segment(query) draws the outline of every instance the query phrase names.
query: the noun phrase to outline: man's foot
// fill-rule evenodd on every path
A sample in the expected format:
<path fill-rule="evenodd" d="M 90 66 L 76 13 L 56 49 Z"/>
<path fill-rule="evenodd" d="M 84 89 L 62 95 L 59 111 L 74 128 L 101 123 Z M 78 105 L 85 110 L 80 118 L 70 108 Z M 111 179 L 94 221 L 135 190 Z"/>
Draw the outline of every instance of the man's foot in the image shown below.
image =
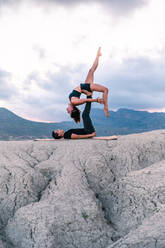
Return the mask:
<path fill-rule="evenodd" d="M 101 56 L 102 55 L 101 51 L 101 47 L 100 46 L 97 52 L 97 56 Z"/>
<path fill-rule="evenodd" d="M 103 104 L 104 104 L 104 100 L 103 99 L 98 97 L 97 100 L 98 103 Z"/>
<path fill-rule="evenodd" d="M 107 107 L 104 107 L 104 111 L 107 118 L 108 117 L 110 116 L 109 111 Z"/>

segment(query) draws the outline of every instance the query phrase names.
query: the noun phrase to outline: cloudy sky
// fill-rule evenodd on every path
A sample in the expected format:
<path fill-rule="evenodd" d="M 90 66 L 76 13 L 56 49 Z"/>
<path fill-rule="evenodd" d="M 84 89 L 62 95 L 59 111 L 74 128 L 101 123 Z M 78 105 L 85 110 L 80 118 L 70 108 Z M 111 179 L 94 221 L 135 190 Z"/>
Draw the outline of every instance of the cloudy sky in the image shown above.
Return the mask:
<path fill-rule="evenodd" d="M 93 62 L 98 47 L 102 46 L 102 56 L 100 60 L 99 66 L 95 74 L 95 82 L 102 84 L 109 88 L 109 102 L 110 110 L 116 110 L 119 108 L 129 108 L 138 110 L 159 111 L 165 112 L 165 36 L 164 28 L 165 18 L 165 1 L 159 0 L 4 0 L 0 0 L 0 107 L 4 107 L 25 118 L 38 121 L 55 121 L 70 120 L 66 112 L 66 108 L 68 101 L 68 95 L 79 83 L 84 81 L 88 71 Z M 95 97 L 101 97 L 101 93 L 94 93 Z M 95 104 L 92 106 L 103 108 L 103 106 Z"/>

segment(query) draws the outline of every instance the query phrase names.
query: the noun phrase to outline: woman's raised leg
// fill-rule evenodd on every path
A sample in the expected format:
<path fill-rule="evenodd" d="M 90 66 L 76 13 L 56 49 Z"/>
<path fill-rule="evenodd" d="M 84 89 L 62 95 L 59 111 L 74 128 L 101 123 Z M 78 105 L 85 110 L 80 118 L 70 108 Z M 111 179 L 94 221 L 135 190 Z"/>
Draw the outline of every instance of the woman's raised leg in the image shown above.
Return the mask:
<path fill-rule="evenodd" d="M 92 91 L 102 92 L 103 94 L 104 111 L 106 116 L 109 117 L 108 102 L 108 88 L 107 88 L 103 86 L 98 84 L 94 84 L 94 73 L 98 66 L 99 61 L 99 57 L 102 55 L 101 52 L 101 48 L 100 46 L 97 52 L 96 57 L 92 66 L 88 73 L 87 77 L 86 78 L 85 83 L 89 83 L 90 85 L 91 91 L 94 92 Z"/>
<path fill-rule="evenodd" d="M 86 78 L 85 83 L 87 83 L 92 84 L 94 81 L 94 73 L 98 66 L 99 58 L 101 55 L 101 47 L 98 48 L 100 49 L 98 49 L 96 57 L 93 64 L 88 73 Z"/>

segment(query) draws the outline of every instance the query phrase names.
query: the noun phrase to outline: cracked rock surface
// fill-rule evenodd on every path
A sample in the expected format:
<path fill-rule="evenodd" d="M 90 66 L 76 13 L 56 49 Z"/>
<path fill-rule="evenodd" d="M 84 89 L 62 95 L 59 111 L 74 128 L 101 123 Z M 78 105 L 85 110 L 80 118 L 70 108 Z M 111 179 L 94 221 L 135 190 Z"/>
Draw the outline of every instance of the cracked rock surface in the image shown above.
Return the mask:
<path fill-rule="evenodd" d="M 165 147 L 165 130 L 151 132 L 124 136 L 120 136 L 117 140 L 110 141 L 98 140 L 60 140 L 51 142 L 19 141 L 0 141 L 0 248 L 131 248 L 165 248 Z"/>

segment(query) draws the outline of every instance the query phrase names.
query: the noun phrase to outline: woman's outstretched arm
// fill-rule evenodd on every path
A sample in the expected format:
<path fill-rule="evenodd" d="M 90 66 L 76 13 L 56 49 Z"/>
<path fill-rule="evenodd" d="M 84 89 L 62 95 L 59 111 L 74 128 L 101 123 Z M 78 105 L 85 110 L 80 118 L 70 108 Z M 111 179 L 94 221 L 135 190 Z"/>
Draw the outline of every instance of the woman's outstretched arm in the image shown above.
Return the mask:
<path fill-rule="evenodd" d="M 98 98 L 94 99 L 90 98 L 85 98 L 87 99 L 75 99 L 71 100 L 71 104 L 75 106 L 81 105 L 88 102 L 97 102 L 101 104 L 103 103 L 103 99 Z"/>

